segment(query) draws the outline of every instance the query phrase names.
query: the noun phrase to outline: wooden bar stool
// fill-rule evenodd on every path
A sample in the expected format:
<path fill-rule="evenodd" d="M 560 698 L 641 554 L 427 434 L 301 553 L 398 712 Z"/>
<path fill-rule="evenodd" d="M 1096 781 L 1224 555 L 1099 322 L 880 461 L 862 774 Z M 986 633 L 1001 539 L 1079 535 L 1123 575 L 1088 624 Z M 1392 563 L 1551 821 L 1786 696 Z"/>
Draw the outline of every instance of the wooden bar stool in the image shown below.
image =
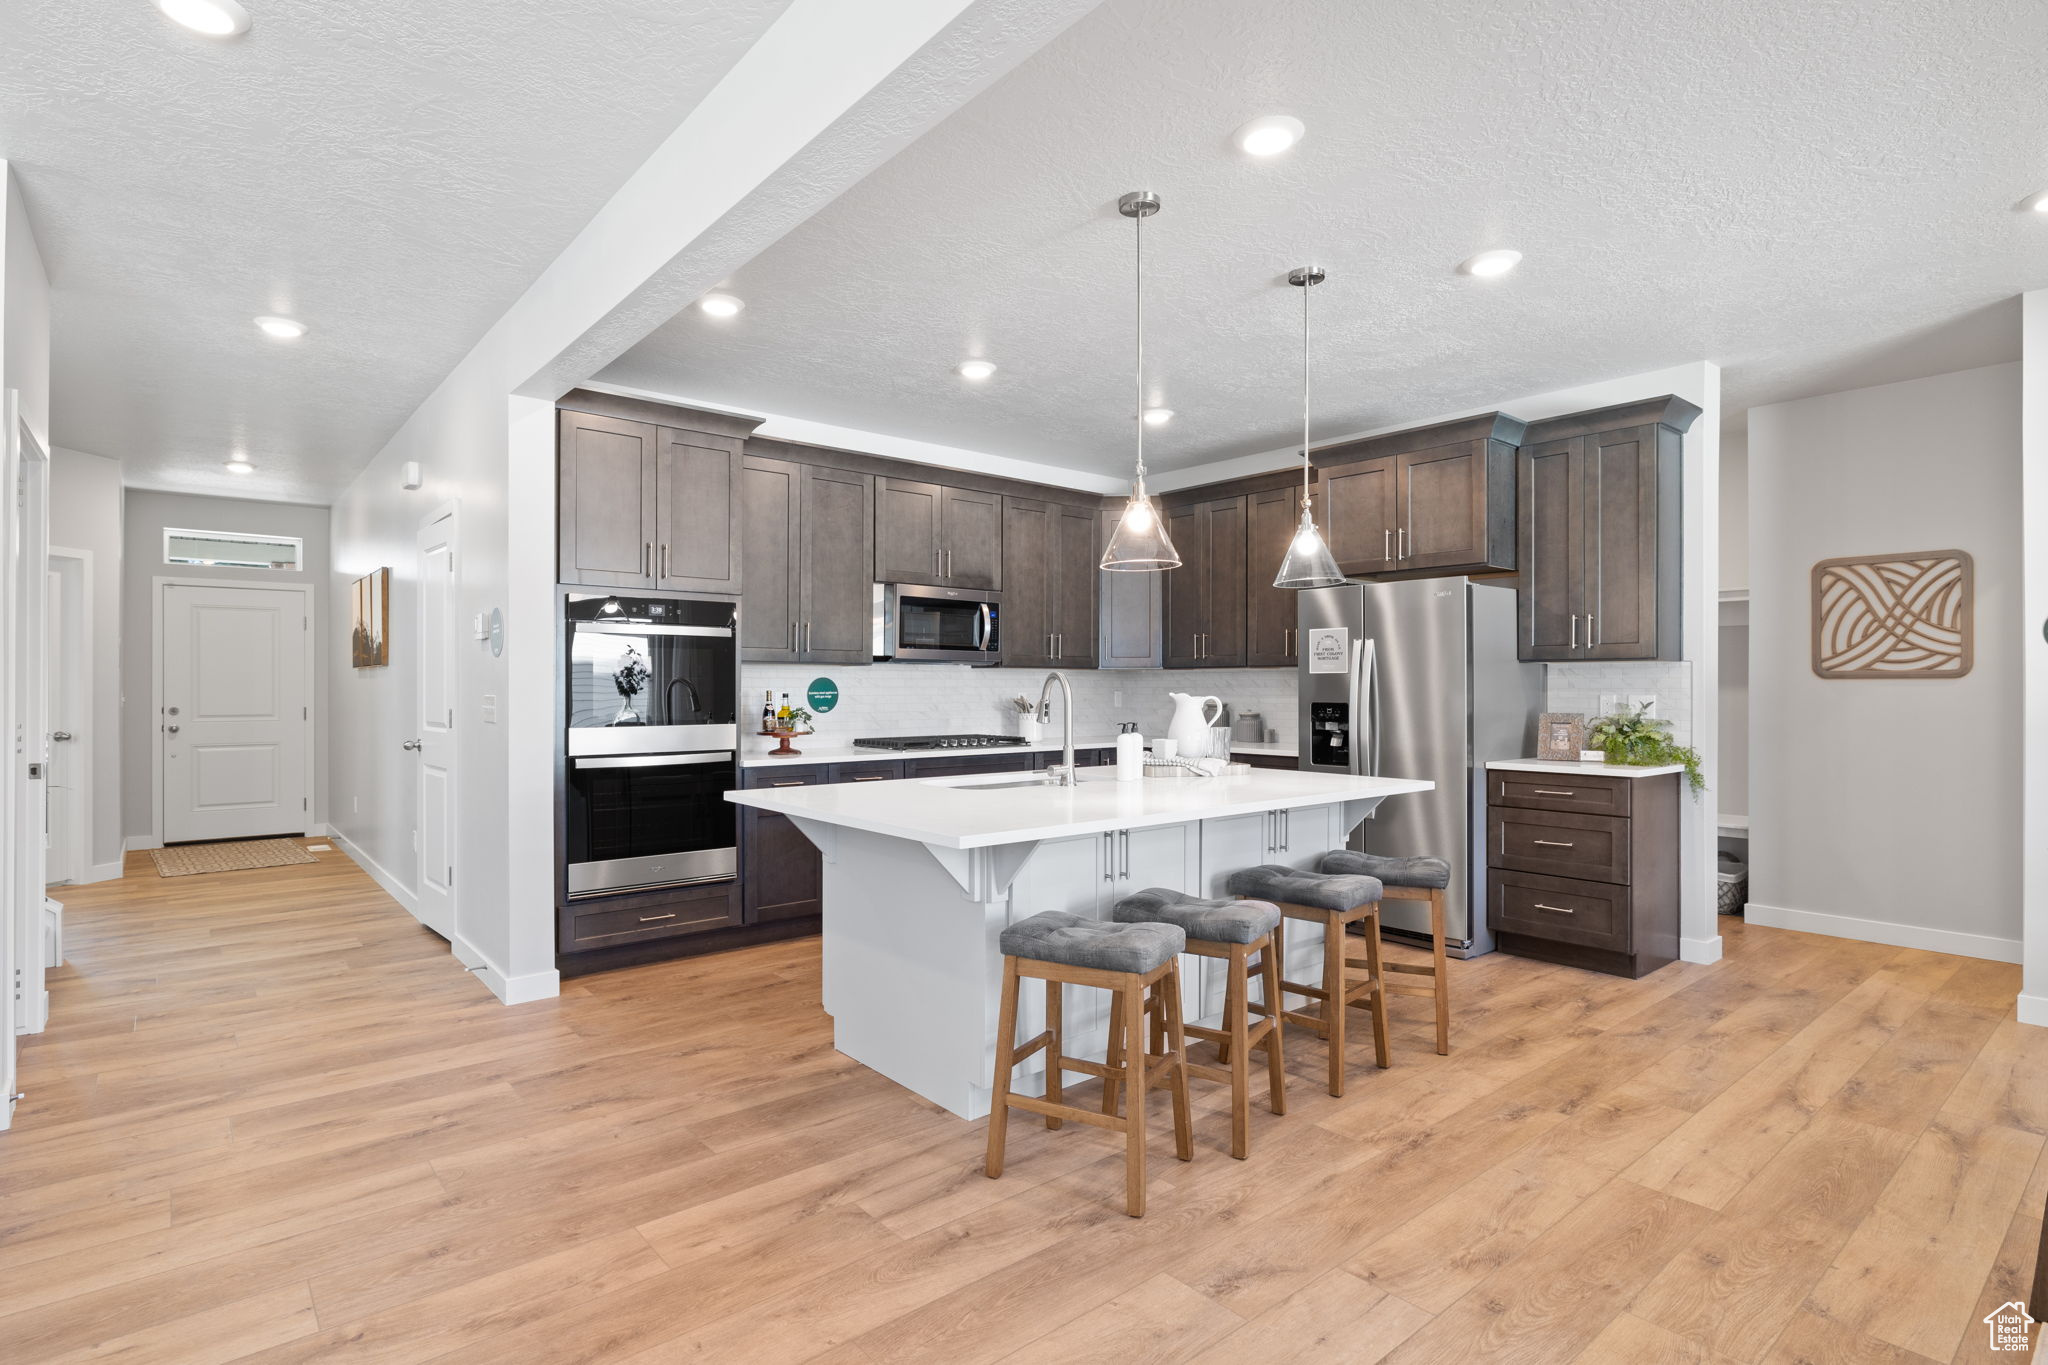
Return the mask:
<path fill-rule="evenodd" d="M 999 936 L 1004 966 L 985 1173 L 993 1179 L 1002 1175 L 1009 1108 L 1044 1115 L 1048 1129 L 1057 1129 L 1069 1118 L 1126 1134 L 1127 1213 L 1142 1217 L 1145 1207 L 1145 1111 L 1150 1088 L 1163 1076 L 1171 1089 L 1177 1157 L 1188 1162 L 1193 1154 L 1177 956 L 1187 948 L 1184 931 L 1173 925 L 1161 923 L 1116 924 L 1051 910 L 1012 924 Z M 1063 1051 L 1062 986 L 1090 986 L 1113 992 L 1107 1064 L 1067 1056 Z M 1047 1029 L 1021 1045 L 1015 1041 L 1020 981 L 1024 976 L 1046 982 Z M 1069 1105 L 1063 1099 L 1063 1072 L 1076 1071 L 1103 1078 L 1106 1097 L 1101 1111 Z M 1045 1098 L 1013 1094 L 1010 1088 L 1014 1065 L 1042 1049 L 1047 1053 Z M 1147 1046 L 1145 1029 L 1148 991 L 1165 1021 L 1165 1047 L 1156 1054 Z M 1125 1115 L 1114 1112 L 1118 1087 L 1127 1095 Z"/>
<path fill-rule="evenodd" d="M 1281 913 L 1277 907 L 1257 900 L 1203 899 L 1165 888 L 1149 888 L 1118 900 L 1111 915 L 1119 923 L 1159 923 L 1175 925 L 1185 933 L 1187 953 L 1226 962 L 1226 982 L 1223 1027 L 1184 1024 L 1184 1032 L 1218 1043 L 1222 1065 L 1186 1063 L 1188 1074 L 1229 1085 L 1232 1102 L 1231 1156 L 1240 1160 L 1248 1157 L 1250 1117 L 1250 1050 L 1263 1045 L 1267 1058 L 1269 1105 L 1275 1115 L 1285 1114 L 1285 1081 L 1282 1020 L 1278 1013 L 1267 1014 L 1253 1024 L 1249 989 L 1253 954 L 1258 956 L 1264 1002 L 1279 1001 Z M 1154 1049 L 1171 1022 L 1155 1013 L 1153 1020 Z M 1105 1106 L 1113 1104 L 1115 1081 L 1105 1085 Z"/>
<path fill-rule="evenodd" d="M 1391 994 L 1432 997 L 1435 1011 L 1436 1053 L 1448 1055 L 1449 1008 L 1445 937 L 1445 897 L 1450 878 L 1450 864 L 1442 859 L 1430 857 L 1397 858 L 1345 850 L 1327 852 L 1318 867 L 1325 874 L 1369 876 L 1381 882 L 1383 899 L 1426 901 L 1429 907 L 1433 959 L 1429 966 L 1402 962 L 1388 963 L 1386 989 Z M 1400 980 L 1395 974 L 1428 976 L 1427 986 Z"/>
<path fill-rule="evenodd" d="M 1348 1006 L 1368 1007 L 1373 1027 L 1376 1064 L 1383 1069 L 1390 1066 L 1384 984 L 1379 935 L 1380 883 L 1369 877 L 1309 873 L 1278 864 L 1242 869 L 1229 875 L 1225 888 L 1240 898 L 1264 900 L 1277 906 L 1285 917 L 1320 924 L 1324 937 L 1324 966 L 1320 987 L 1281 979 L 1279 1007 L 1287 1020 L 1319 1034 L 1328 1045 L 1329 1094 L 1343 1095 Z M 1366 958 L 1356 959 L 1347 956 L 1346 933 L 1354 923 L 1364 927 Z M 1314 1015 L 1284 1008 L 1287 992 L 1321 1002 L 1321 1009 Z M 1364 976 L 1353 975 L 1354 969 L 1363 969 Z"/>

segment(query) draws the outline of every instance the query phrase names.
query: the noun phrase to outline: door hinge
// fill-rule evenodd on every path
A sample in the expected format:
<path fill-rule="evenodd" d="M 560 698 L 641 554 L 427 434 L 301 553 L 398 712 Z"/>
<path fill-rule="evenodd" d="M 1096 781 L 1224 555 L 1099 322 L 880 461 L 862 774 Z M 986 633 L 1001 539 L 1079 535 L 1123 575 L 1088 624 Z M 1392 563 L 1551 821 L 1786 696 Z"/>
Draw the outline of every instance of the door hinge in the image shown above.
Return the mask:
<path fill-rule="evenodd" d="M 454 881 L 454 872 L 451 864 L 446 871 L 446 885 L 452 889 Z"/>
<path fill-rule="evenodd" d="M 309 709 L 306 707 L 302 707 L 302 720 L 309 719 Z"/>
<path fill-rule="evenodd" d="M 302 811 L 309 809 L 309 802 L 308 798 L 302 798 Z"/>

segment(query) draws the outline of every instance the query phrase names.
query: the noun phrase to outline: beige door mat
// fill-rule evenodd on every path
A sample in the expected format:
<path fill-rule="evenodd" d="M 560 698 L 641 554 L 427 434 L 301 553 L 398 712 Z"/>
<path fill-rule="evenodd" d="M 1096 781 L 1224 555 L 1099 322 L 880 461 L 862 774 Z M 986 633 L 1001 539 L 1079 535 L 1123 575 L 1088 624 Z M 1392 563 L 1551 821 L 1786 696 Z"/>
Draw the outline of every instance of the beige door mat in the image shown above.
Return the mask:
<path fill-rule="evenodd" d="M 277 838 L 173 846 L 149 851 L 161 877 L 171 877 L 317 863 L 317 859 L 289 839 Z"/>

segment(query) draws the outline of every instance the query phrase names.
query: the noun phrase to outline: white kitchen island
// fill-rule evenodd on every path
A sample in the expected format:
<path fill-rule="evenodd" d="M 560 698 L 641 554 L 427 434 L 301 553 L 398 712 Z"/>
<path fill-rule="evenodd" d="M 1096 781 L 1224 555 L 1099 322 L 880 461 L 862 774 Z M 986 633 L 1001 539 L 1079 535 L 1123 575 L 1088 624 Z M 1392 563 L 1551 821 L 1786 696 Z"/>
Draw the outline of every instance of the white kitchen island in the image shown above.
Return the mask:
<path fill-rule="evenodd" d="M 1151 885 L 1220 897 L 1229 872 L 1265 862 L 1311 867 L 1387 797 L 1430 789 L 1430 781 L 1263 770 L 1239 776 L 1158 778 L 1118 783 L 1111 768 L 1082 769 L 1076 787 L 1055 787 L 1026 772 L 728 792 L 728 801 L 785 814 L 820 850 L 823 858 L 823 1000 L 839 1050 L 965 1119 L 988 1111 L 1002 964 L 997 940 L 1007 924 L 1044 910 L 1061 910 L 1107 918 L 1115 900 Z M 1106 993 L 1069 987 L 1064 1001 L 1069 1053 L 1098 1060 L 1104 1055 Z M 1191 1017 L 1221 1010 L 1220 963 L 1183 957 L 1184 988 Z M 1287 942 L 1290 979 L 1317 980 L 1321 961 L 1320 934 L 1298 934 Z M 1026 992 L 1022 1037 L 1042 1026 L 1043 995 Z M 1030 1094 L 1042 1087 L 1042 1073 L 1020 1072 L 1016 1088 Z"/>

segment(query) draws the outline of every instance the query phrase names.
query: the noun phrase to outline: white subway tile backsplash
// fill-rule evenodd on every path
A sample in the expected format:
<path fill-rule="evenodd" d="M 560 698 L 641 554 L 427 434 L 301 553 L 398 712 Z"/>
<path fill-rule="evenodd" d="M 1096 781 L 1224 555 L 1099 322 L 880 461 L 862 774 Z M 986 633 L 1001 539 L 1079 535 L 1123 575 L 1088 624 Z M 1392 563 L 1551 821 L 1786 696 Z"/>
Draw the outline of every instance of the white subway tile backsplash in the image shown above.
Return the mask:
<path fill-rule="evenodd" d="M 1018 713 L 1008 700 L 1020 694 L 1035 702 L 1045 675 L 1042 670 L 980 669 L 944 664 L 878 664 L 869 666 L 747 665 L 742 668 L 742 730 L 751 730 L 766 692 L 801 703 L 814 679 L 827 676 L 838 685 L 841 700 L 833 711 L 816 717 L 818 733 L 836 744 L 867 736 L 978 732 L 1015 733 Z M 1074 692 L 1076 735 L 1096 739 L 1114 735 L 1119 721 L 1134 721 L 1148 738 L 1162 734 L 1174 709 L 1166 694 L 1175 691 L 1220 697 L 1235 715 L 1247 710 L 1260 712 L 1265 728 L 1278 731 L 1279 743 L 1295 742 L 1298 687 L 1293 669 L 1244 669 L 1240 670 L 1076 670 L 1066 673 Z M 1055 700 L 1054 726 L 1060 724 Z M 1120 691 L 1123 705 L 1112 702 Z"/>
<path fill-rule="evenodd" d="M 1623 699 L 1637 695 L 1653 695 L 1657 698 L 1656 714 L 1673 722 L 1673 737 L 1679 744 L 1689 744 L 1693 683 L 1692 663 L 1685 661 L 1660 661 L 1652 662 L 1601 662 L 1549 664 L 1546 669 L 1546 711 L 1583 714 L 1591 721 L 1603 714 L 1602 697 L 1613 696 Z"/>

